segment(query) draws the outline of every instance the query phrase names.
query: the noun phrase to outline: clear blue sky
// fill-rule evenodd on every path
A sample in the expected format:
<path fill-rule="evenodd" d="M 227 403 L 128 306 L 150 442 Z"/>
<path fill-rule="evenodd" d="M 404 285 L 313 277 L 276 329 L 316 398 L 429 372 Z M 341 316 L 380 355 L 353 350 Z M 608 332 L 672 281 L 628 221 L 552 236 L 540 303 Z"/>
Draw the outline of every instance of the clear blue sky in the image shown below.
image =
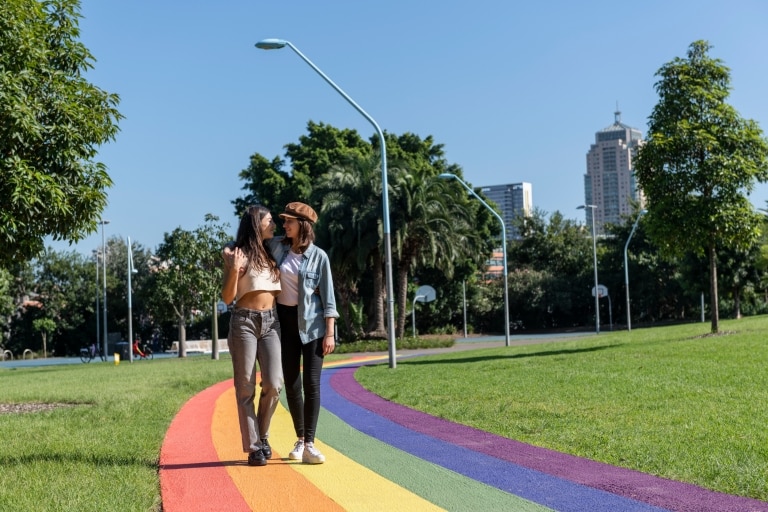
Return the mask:
<path fill-rule="evenodd" d="M 233 235 L 237 224 L 231 201 L 243 193 L 238 175 L 254 152 L 269 158 L 284 155 L 283 145 L 298 141 L 310 120 L 356 130 L 367 139 L 375 133 L 372 126 L 290 49 L 263 51 L 253 45 L 263 38 L 289 39 L 370 114 L 384 130 L 397 134 L 411 132 L 443 144 L 449 162 L 461 165 L 466 181 L 474 186 L 531 181 L 535 206 L 550 213 L 556 210 L 583 222 L 583 213 L 574 208 L 584 200 L 583 183 L 586 155 L 597 131 L 612 124 L 617 102 L 624 122 L 647 132 L 647 119 L 657 101 L 655 71 L 675 57 L 685 57 L 690 42 L 703 38 L 715 46 L 711 52 L 731 69 L 733 91 L 729 102 L 746 118 L 754 119 L 768 132 L 768 2 L 761 0 L 650 0 L 645 2 L 476 0 L 472 2 L 395 0 L 380 2 L 345 0 L 273 2 L 248 0 L 166 2 L 154 0 L 109 1 L 82 0 L 81 39 L 97 60 L 88 78 L 98 86 L 121 97 L 120 111 L 125 115 L 117 140 L 101 148 L 99 159 L 107 165 L 114 182 L 103 218 L 110 220 L 105 235 L 129 237 L 154 251 L 173 228 L 195 229 L 209 212 L 230 224 Z M 102 242 L 99 232 L 72 248 L 87 255 Z M 768 185 L 759 185 L 751 199 L 758 208 L 766 208 Z M 55 243 L 54 249 L 67 250 L 67 243 Z"/>

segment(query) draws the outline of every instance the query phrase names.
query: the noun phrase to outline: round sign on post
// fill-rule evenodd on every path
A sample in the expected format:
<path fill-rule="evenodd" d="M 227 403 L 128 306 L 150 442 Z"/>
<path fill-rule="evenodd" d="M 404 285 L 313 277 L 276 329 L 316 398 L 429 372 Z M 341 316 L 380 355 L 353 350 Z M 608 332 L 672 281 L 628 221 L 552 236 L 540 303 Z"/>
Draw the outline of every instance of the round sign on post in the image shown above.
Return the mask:
<path fill-rule="evenodd" d="M 416 297 L 415 301 L 420 302 L 430 302 L 436 300 L 436 292 L 433 287 L 427 285 L 423 285 L 418 288 L 416 292 Z"/>
<path fill-rule="evenodd" d="M 428 285 L 423 285 L 418 288 L 415 295 L 412 306 L 412 327 L 413 337 L 416 338 L 415 315 L 415 302 L 422 302 L 424 303 L 434 301 L 436 298 L 436 294 L 435 289 Z"/>
<path fill-rule="evenodd" d="M 608 290 L 606 286 L 599 284 L 596 291 L 595 287 L 592 288 L 592 297 L 593 295 L 594 297 L 597 290 L 597 297 L 600 298 L 604 297 L 608 295 Z"/>

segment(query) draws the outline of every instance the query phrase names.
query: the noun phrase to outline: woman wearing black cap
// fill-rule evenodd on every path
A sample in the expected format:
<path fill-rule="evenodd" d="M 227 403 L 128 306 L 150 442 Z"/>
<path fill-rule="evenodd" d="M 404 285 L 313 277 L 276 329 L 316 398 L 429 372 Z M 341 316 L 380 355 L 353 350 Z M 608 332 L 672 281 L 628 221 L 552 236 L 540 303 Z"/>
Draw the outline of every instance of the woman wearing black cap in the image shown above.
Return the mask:
<path fill-rule="evenodd" d="M 269 245 L 280 269 L 281 292 L 277 299 L 277 312 L 281 327 L 281 355 L 287 401 L 298 440 L 288 458 L 310 464 L 322 464 L 326 459 L 314 446 L 315 433 L 320 409 L 320 377 L 324 357 L 335 349 L 335 319 L 339 316 L 336 309 L 333 284 L 329 259 L 326 253 L 315 245 L 313 226 L 317 219 L 317 213 L 309 206 L 298 201 L 287 204 L 284 212 L 279 215 L 283 220 L 285 237 L 269 240 Z M 303 380 L 301 373 L 303 362 Z"/>

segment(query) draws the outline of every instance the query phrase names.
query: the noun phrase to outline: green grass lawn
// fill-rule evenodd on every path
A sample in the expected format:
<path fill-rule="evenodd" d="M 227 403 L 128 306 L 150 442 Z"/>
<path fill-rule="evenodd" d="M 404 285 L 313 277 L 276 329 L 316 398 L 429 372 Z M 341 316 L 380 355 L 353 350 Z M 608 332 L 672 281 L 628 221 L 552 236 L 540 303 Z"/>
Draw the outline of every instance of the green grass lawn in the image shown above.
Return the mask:
<path fill-rule="evenodd" d="M 528 443 L 722 491 L 768 501 L 768 316 L 722 322 L 723 336 L 706 336 L 710 324 L 695 324 L 607 333 L 565 342 L 458 352 L 398 362 L 395 371 L 384 365 L 363 368 L 355 374 L 363 386 L 388 399 L 437 416 Z"/>
<path fill-rule="evenodd" d="M 618 332 L 546 344 L 455 352 L 398 362 L 396 370 L 383 365 L 361 369 L 356 376 L 366 387 L 390 399 L 436 415 L 519 440 L 732 493 L 768 500 L 768 346 L 763 339 L 768 329 L 768 316 L 722 323 L 728 335 L 707 338 L 709 323 Z M 48 511 L 57 510 L 97 511 L 160 510 L 158 459 L 163 437 L 177 411 L 194 394 L 231 376 L 231 363 L 225 354 L 219 362 L 203 356 L 115 364 L 103 363 L 0 370 L 0 403 L 61 403 L 69 406 L 36 412 L 0 414 L 0 510 Z"/>

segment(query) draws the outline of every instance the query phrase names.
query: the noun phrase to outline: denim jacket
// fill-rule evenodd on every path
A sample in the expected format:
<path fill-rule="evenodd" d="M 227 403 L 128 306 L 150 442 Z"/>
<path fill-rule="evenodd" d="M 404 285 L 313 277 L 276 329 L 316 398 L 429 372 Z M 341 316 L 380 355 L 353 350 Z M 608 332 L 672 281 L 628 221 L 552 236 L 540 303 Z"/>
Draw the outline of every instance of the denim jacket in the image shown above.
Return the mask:
<path fill-rule="evenodd" d="M 325 252 L 312 243 L 303 254 L 298 275 L 299 297 L 298 307 L 299 333 L 302 343 L 306 344 L 313 340 L 324 337 L 326 333 L 326 326 L 325 319 L 330 317 L 335 318 L 339 317 L 336 307 L 334 291 L 329 258 Z M 290 251 L 290 245 L 281 243 L 283 237 L 275 237 L 266 242 L 276 261 L 281 264 Z"/>

